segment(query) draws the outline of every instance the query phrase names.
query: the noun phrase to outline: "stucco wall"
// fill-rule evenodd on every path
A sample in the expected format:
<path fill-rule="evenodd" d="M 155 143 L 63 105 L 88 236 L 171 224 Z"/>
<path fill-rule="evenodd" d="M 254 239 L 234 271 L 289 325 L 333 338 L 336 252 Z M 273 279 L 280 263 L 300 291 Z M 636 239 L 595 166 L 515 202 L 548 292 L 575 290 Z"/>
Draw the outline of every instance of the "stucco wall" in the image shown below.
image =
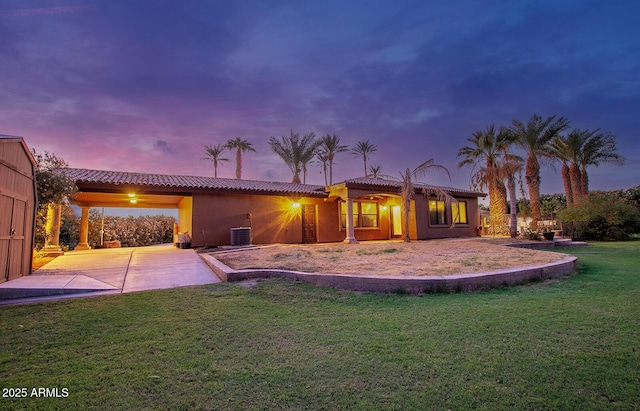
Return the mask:
<path fill-rule="evenodd" d="M 252 243 L 257 244 L 282 243 L 302 243 L 302 231 L 301 208 L 295 208 L 291 205 L 295 202 L 302 204 L 315 204 L 320 208 L 318 221 L 322 218 L 331 218 L 326 216 L 327 212 L 331 213 L 331 208 L 326 206 L 324 199 L 310 198 L 299 198 L 265 195 L 193 194 L 193 225 L 192 246 L 196 247 L 203 246 L 226 245 L 230 244 L 230 229 L 236 227 L 252 227 Z M 316 220 L 318 241 L 335 241 L 331 238 L 323 239 L 327 235 L 328 229 L 319 225 Z"/>
<path fill-rule="evenodd" d="M 480 225 L 479 221 L 478 202 L 476 197 L 467 198 L 457 197 L 459 201 L 466 201 L 467 207 L 467 212 L 468 224 L 457 224 L 453 227 L 445 226 L 430 226 L 429 219 L 428 201 L 424 200 L 423 204 L 417 205 L 417 212 L 422 215 L 419 219 L 422 228 L 419 239 L 435 239 L 440 238 L 463 237 L 476 236 L 477 232 L 476 227 Z M 452 222 L 451 207 L 447 207 L 447 222 Z"/>
<path fill-rule="evenodd" d="M 332 201 L 329 200 L 323 201 L 318 205 L 318 225 L 317 229 L 319 242 L 339 242 L 344 240 L 346 236 L 344 231 L 340 229 L 340 218 L 339 220 L 340 201 L 336 200 Z"/>
<path fill-rule="evenodd" d="M 192 197 L 184 197 L 178 205 L 178 231 L 181 233 L 187 232 L 193 238 L 192 221 Z"/>
<path fill-rule="evenodd" d="M 230 229 L 236 227 L 252 227 L 252 243 L 257 244 L 284 243 L 298 244 L 302 242 L 302 231 L 301 208 L 293 208 L 292 204 L 296 202 L 303 204 L 315 204 L 317 208 L 316 232 L 318 242 L 339 242 L 345 239 L 345 230 L 340 227 L 340 201 L 318 198 L 297 198 L 281 196 L 260 195 L 194 194 L 192 198 L 193 207 L 192 216 L 192 246 L 196 247 L 205 246 L 230 245 Z M 428 202 L 423 196 L 417 195 L 411 205 L 410 214 L 410 234 L 412 239 L 422 239 L 469 236 L 475 236 L 478 223 L 478 214 L 476 198 L 466 198 L 469 224 L 459 224 L 455 227 L 429 227 Z M 355 228 L 355 237 L 360 241 L 390 239 L 390 209 L 399 199 L 395 199 L 380 203 L 379 228 Z M 451 211 L 449 207 L 447 211 L 449 222 L 451 218 Z M 383 210 L 381 205 L 386 205 L 387 209 Z"/>

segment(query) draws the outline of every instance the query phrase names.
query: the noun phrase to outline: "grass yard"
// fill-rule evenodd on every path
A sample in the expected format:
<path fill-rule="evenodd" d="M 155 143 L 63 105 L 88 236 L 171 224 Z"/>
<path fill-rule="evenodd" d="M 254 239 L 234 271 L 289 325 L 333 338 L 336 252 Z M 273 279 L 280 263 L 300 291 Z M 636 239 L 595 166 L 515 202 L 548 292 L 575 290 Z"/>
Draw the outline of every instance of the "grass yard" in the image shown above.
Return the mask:
<path fill-rule="evenodd" d="M 640 403 L 640 270 L 638 266 L 639 242 L 597 244 L 565 251 L 580 256 L 581 267 L 578 275 L 549 282 L 477 293 L 415 296 L 362 294 L 319 288 L 277 279 L 261 281 L 249 290 L 235 283 L 52 302 L 36 305 L 0 307 L 0 379 L 4 395 L 11 388 L 68 388 L 68 398 L 0 398 L 0 409 L 216 409 L 297 409 L 402 410 L 411 409 L 634 410 Z"/>

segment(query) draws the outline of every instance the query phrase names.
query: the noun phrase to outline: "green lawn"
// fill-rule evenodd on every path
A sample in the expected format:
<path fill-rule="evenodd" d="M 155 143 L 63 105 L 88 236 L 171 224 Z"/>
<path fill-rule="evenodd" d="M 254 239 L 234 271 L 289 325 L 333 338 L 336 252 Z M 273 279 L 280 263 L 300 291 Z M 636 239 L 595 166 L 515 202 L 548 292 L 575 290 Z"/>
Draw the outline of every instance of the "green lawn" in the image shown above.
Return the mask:
<path fill-rule="evenodd" d="M 0 409 L 241 409 L 346 409 L 353 410 L 392 409 L 485 409 L 570 410 L 638 409 L 640 402 L 640 242 L 597 244 L 565 251 L 580 256 L 580 274 L 552 282 L 476 293 L 420 296 L 359 294 L 315 287 L 283 280 L 264 280 L 251 290 L 227 284 L 52 302 L 37 305 L 0 307 L 0 383 L 4 388 L 68 388 L 68 398 L 0 398 Z"/>

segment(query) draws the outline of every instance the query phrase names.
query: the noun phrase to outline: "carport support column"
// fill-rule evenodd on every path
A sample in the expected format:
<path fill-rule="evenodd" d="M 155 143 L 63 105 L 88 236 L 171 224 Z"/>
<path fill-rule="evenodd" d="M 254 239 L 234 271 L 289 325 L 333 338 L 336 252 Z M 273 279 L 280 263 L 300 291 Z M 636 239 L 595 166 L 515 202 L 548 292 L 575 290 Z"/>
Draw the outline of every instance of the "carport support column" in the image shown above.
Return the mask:
<path fill-rule="evenodd" d="M 346 224 L 346 228 L 347 234 L 344 243 L 353 244 L 357 244 L 358 242 L 355 237 L 353 222 L 353 199 L 347 198 L 346 205 L 347 203 Z"/>
<path fill-rule="evenodd" d="M 45 232 L 45 245 L 41 251 L 45 256 L 59 256 L 64 254 L 59 245 L 59 240 L 61 221 L 61 204 L 51 203 L 48 205 Z"/>
<path fill-rule="evenodd" d="M 88 242 L 88 226 L 89 220 L 88 216 L 89 212 L 89 207 L 81 207 L 81 220 L 80 235 L 79 242 L 75 248 L 75 250 L 86 250 L 90 249 Z"/>

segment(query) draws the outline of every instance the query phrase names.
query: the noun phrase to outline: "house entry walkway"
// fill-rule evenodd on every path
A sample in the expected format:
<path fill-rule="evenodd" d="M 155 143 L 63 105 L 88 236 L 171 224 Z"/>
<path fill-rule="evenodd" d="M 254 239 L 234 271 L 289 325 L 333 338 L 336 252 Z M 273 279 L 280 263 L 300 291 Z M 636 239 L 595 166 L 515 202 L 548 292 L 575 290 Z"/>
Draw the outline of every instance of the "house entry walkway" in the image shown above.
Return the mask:
<path fill-rule="evenodd" d="M 124 293 L 139 291 L 216 283 L 221 281 L 192 249 L 178 249 L 170 245 L 144 247 L 101 249 L 66 252 L 30 275 L 0 284 L 0 304 L 14 302 L 18 299 L 52 296 L 73 295 Z"/>

